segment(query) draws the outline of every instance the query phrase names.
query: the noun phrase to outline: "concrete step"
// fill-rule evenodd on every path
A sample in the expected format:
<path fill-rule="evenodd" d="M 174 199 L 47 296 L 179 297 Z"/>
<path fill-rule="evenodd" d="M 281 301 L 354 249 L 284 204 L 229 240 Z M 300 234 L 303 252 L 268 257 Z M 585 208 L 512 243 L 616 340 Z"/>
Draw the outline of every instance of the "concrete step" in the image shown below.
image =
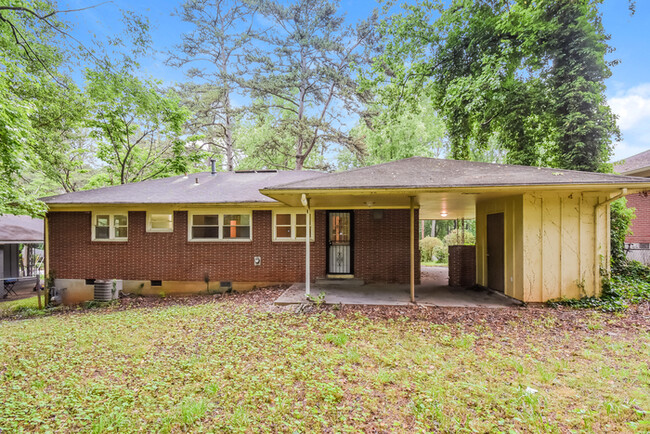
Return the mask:
<path fill-rule="evenodd" d="M 363 279 L 355 278 L 317 278 L 315 281 L 315 286 L 320 287 L 336 286 L 340 287 L 343 286 L 348 287 L 357 286 L 361 286 L 365 283 Z"/>

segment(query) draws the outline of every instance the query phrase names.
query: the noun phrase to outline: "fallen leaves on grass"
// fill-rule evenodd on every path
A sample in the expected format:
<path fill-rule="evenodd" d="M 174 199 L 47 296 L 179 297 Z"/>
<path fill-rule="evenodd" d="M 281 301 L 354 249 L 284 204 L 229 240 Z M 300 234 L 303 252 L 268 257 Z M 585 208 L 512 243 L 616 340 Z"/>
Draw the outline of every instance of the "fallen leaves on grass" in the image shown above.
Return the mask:
<path fill-rule="evenodd" d="M 327 306 L 299 312 L 271 305 L 283 288 L 267 288 L 244 294 L 179 298 L 130 298 L 101 308 L 63 310 L 49 317 L 2 321 L 0 329 L 0 394 L 3 398 L 0 428 L 9 432 L 24 430 L 119 432 L 148 431 L 174 432 L 195 431 L 316 432 L 509 431 L 642 431 L 648 429 L 650 370 L 647 359 L 650 348 L 650 314 L 648 303 L 622 314 L 529 307 L 512 309 Z"/>

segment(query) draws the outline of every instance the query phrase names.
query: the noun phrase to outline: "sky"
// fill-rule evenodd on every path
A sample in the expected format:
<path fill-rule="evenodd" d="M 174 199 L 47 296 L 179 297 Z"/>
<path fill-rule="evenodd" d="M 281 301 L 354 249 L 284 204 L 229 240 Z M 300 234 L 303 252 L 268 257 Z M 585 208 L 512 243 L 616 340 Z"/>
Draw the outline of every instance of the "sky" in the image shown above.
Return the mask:
<path fill-rule="evenodd" d="M 611 35 L 610 45 L 616 50 L 608 56 L 609 60 L 617 59 L 621 62 L 612 68 L 612 75 L 606 82 L 607 88 L 606 95 L 612 109 L 619 117 L 618 123 L 623 136 L 621 142 L 615 144 L 613 162 L 650 149 L 650 0 L 637 0 L 636 13 L 631 16 L 628 7 L 628 0 L 605 0 L 602 8 L 604 29 Z M 181 0 L 114 0 L 88 10 L 67 15 L 67 19 L 73 26 L 71 33 L 81 41 L 89 41 L 93 36 L 102 40 L 121 31 L 120 9 L 128 9 L 148 17 L 152 26 L 151 33 L 156 54 L 150 58 L 142 60 L 142 72 L 169 84 L 184 81 L 184 72 L 165 65 L 166 52 L 180 42 L 180 35 L 191 29 L 172 13 L 181 4 Z M 373 0 L 341 0 L 341 8 L 352 23 L 369 15 L 379 4 Z M 63 0 L 59 2 L 60 8 L 81 8 L 96 3 L 85 0 Z"/>

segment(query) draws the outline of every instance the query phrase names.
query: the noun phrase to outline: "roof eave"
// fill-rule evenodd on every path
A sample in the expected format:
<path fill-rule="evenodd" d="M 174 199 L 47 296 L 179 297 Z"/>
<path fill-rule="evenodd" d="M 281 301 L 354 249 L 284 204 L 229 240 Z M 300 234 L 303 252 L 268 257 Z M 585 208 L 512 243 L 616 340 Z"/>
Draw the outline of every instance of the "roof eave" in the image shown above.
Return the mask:
<path fill-rule="evenodd" d="M 410 186 L 388 187 L 377 186 L 371 187 L 342 187 L 294 188 L 266 189 L 260 190 L 261 193 L 273 198 L 274 194 L 303 193 L 319 193 L 362 194 L 374 191 L 397 193 L 402 191 L 407 192 L 439 192 L 453 190 L 461 191 L 466 190 L 470 191 L 493 192 L 503 189 L 514 190 L 522 190 L 527 191 L 533 188 L 541 190 L 562 190 L 579 189 L 587 191 L 618 190 L 625 188 L 634 190 L 643 191 L 650 189 L 650 181 L 646 182 L 608 183 L 532 184 L 525 184 L 507 185 L 499 184 L 474 186 L 456 185 L 439 187 L 419 186 Z"/>

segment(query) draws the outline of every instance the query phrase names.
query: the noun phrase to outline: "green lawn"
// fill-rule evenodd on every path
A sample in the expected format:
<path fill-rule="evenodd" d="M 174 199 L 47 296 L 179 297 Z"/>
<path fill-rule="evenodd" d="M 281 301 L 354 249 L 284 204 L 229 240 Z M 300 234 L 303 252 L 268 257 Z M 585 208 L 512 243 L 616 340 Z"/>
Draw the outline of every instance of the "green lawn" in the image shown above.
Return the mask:
<path fill-rule="evenodd" d="M 449 263 L 445 262 L 440 262 L 424 261 L 426 262 L 421 262 L 421 265 L 424 266 L 440 266 L 447 267 Z"/>
<path fill-rule="evenodd" d="M 34 296 L 34 297 L 16 300 L 4 301 L 0 302 L 0 318 L 14 313 L 21 312 L 26 312 L 37 315 L 44 312 L 38 312 L 38 297 Z M 42 296 L 41 301 L 44 302 L 44 298 Z"/>
<path fill-rule="evenodd" d="M 648 308 L 617 315 L 549 308 L 487 309 L 347 308 L 306 313 L 283 312 L 264 301 L 231 296 L 220 302 L 209 298 L 194 299 L 192 306 L 168 299 L 140 307 L 115 306 L 88 310 L 76 310 L 47 317 L 0 321 L 0 427 L 3 432 L 40 430 L 107 432 L 253 431 L 257 432 L 352 431 L 478 431 L 646 431 L 650 429 L 650 342 Z"/>

